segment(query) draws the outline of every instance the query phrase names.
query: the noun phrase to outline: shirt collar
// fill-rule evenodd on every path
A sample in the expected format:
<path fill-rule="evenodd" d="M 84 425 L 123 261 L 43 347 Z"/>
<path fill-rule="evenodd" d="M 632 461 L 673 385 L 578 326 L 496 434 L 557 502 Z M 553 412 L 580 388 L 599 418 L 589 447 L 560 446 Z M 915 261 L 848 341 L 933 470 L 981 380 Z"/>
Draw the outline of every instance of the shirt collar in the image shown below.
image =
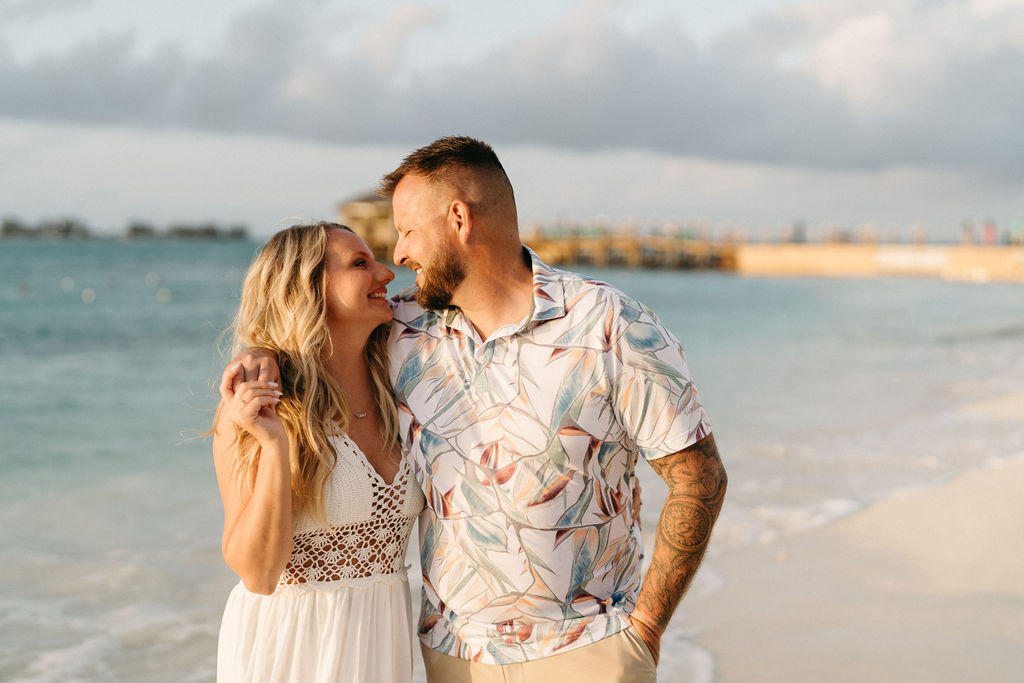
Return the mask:
<path fill-rule="evenodd" d="M 531 259 L 533 274 L 533 302 L 531 314 L 527 321 L 527 327 L 532 323 L 559 318 L 566 316 L 565 299 L 565 293 L 562 277 L 562 272 L 553 268 L 542 262 L 533 250 L 523 245 L 523 250 Z"/>

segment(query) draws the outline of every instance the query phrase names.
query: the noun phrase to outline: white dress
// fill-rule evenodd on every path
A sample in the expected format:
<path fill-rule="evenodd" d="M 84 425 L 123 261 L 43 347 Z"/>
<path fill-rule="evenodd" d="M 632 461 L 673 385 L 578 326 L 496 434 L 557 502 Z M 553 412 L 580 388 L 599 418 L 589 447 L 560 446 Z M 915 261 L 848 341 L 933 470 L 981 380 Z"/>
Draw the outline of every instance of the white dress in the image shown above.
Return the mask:
<path fill-rule="evenodd" d="M 332 683 L 342 681 L 409 683 L 412 673 L 412 629 L 410 595 L 404 562 L 408 539 L 415 518 L 425 501 L 405 455 L 393 482 L 387 485 L 347 434 L 333 438 L 338 460 L 325 487 L 325 503 L 329 532 L 306 513 L 295 520 L 293 553 L 273 595 L 251 594 L 240 581 L 228 598 L 219 635 L 217 680 L 221 683 L 246 682 Z"/>

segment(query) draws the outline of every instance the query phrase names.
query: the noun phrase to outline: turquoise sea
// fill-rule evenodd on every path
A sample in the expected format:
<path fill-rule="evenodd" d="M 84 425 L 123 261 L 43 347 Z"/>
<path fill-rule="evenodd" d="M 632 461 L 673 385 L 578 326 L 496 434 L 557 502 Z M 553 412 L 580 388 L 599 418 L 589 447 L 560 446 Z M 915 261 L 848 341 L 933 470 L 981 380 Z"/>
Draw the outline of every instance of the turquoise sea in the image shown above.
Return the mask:
<path fill-rule="evenodd" d="M 219 616 L 234 577 L 220 559 L 220 504 L 206 438 L 216 399 L 214 385 L 224 362 L 217 344 L 237 305 L 242 275 L 258 245 L 252 242 L 94 241 L 53 243 L 0 241 L 0 426 L 0 544 L 7 559 L 0 566 L 0 681 L 213 681 Z M 1024 453 L 1024 428 L 1016 409 L 1024 394 L 1024 284 L 974 284 L 912 279 L 757 279 L 710 272 L 634 271 L 580 267 L 647 303 L 682 341 L 730 476 L 730 491 L 711 553 L 824 524 L 904 488 L 931 485 L 981 463 Z M 702 659 L 685 637 L 701 627 L 675 620 L 660 670 L 663 680 L 688 680 Z M 646 530 L 654 529 L 664 488 L 649 469 L 644 469 Z M 703 590 L 714 590 L 713 577 L 703 576 Z M 402 271 L 397 287 L 412 280 Z"/>

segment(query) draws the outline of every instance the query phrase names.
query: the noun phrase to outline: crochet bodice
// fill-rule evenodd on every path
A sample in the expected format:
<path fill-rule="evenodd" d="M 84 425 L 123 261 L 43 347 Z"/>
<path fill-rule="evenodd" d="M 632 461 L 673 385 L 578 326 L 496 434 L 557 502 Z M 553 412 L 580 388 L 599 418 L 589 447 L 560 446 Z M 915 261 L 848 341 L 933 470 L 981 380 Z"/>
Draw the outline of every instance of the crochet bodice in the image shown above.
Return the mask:
<path fill-rule="evenodd" d="M 293 551 L 278 585 L 337 581 L 389 575 L 404 571 L 404 561 L 408 538 L 414 521 L 424 504 L 424 497 L 412 473 L 408 458 L 404 455 L 394 480 L 390 485 L 375 471 L 358 447 L 346 434 L 334 437 L 337 459 L 324 490 L 325 510 L 329 529 L 325 529 L 309 512 L 297 515 L 293 525 Z"/>

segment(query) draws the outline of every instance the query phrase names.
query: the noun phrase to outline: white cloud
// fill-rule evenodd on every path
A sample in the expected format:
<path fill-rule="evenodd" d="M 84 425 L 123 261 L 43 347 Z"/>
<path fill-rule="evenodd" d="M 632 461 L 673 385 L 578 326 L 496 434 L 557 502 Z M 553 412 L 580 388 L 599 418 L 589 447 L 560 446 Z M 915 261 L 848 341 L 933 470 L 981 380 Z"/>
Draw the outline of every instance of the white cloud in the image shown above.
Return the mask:
<path fill-rule="evenodd" d="M 138 55 L 131 35 L 105 36 L 74 47 L 69 53 L 0 64 L 0 115 L 34 119 L 268 134 L 338 143 L 416 145 L 452 131 L 473 134 L 499 144 L 535 144 L 575 150 L 642 149 L 674 155 L 797 167 L 875 170 L 899 166 L 957 168 L 1004 178 L 1024 178 L 1024 164 L 1017 150 L 1024 148 L 1024 93 L 1018 84 L 1024 52 L 1024 4 L 1017 1 L 834 0 L 804 3 L 766 12 L 702 48 L 676 22 L 651 20 L 624 31 L 617 17 L 623 5 L 602 0 L 583 1 L 556 22 L 493 48 L 483 59 L 422 60 L 417 53 L 437 35 L 448 16 L 436 6 L 401 5 L 375 25 L 313 3 L 271 1 L 239 15 L 227 30 L 220 53 L 200 58 L 173 47 Z"/>
<path fill-rule="evenodd" d="M 369 28 L 360 39 L 358 50 L 367 55 L 378 71 L 388 73 L 394 71 L 410 38 L 427 27 L 433 26 L 445 18 L 446 13 L 440 6 L 425 4 L 400 4 L 386 17 Z"/>
<path fill-rule="evenodd" d="M 31 22 L 51 14 L 63 12 L 72 9 L 79 9 L 94 4 L 95 0 L 0 0 L 0 18 L 4 23 L 25 22 Z"/>
<path fill-rule="evenodd" d="M 884 118 L 903 112 L 923 113 L 922 108 L 936 91 L 954 87 L 968 89 L 970 84 L 949 82 L 959 65 L 986 60 L 1007 49 L 1024 55 L 1024 4 L 1019 2 L 996 4 L 989 0 L 925 3 L 913 0 L 847 0 L 820 5 L 803 5 L 791 11 L 802 20 L 808 35 L 803 67 L 824 86 L 842 93 L 858 115 L 868 119 Z"/>

